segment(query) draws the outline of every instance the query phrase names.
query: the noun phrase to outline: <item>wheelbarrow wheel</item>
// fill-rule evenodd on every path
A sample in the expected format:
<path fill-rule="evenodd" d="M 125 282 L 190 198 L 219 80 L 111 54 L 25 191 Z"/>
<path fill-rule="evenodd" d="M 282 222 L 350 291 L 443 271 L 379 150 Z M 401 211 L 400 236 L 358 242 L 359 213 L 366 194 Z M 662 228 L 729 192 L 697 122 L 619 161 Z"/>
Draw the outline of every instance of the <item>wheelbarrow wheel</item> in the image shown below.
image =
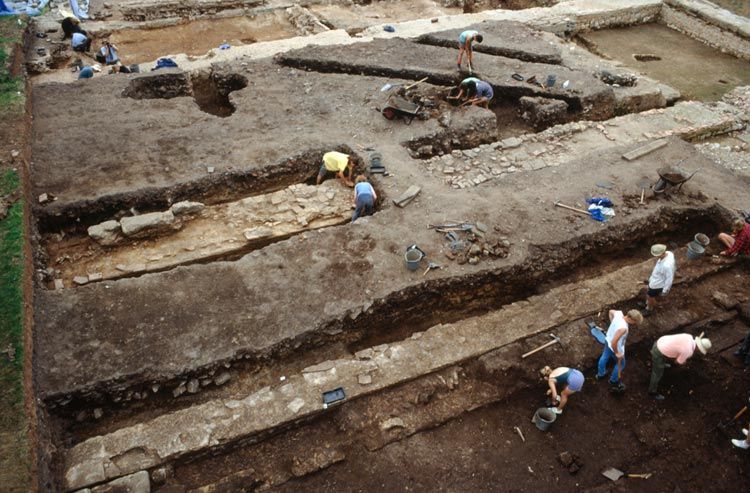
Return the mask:
<path fill-rule="evenodd" d="M 396 116 L 396 110 L 393 108 L 389 107 L 382 109 L 382 113 L 385 118 L 389 120 L 393 120 Z"/>

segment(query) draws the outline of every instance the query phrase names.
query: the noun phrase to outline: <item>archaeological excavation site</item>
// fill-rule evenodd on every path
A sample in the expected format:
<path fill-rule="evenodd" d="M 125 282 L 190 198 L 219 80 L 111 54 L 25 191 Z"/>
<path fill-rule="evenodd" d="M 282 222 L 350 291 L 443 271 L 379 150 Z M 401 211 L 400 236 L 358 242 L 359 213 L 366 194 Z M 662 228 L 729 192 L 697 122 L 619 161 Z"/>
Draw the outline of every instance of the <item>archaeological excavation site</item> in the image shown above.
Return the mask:
<path fill-rule="evenodd" d="M 738 0 L 0 0 L 0 42 L 11 28 L 20 33 L 1 62 L 18 83 L 12 90 L 17 113 L 0 125 L 0 253 L 18 261 L 19 276 L 1 278 L 18 289 L 17 341 L 7 339 L 0 309 L 3 372 L 18 371 L 19 405 L 0 408 L 8 419 L 18 413 L 20 428 L 2 434 L 19 438 L 23 452 L 2 460 L 2 470 L 18 472 L 1 490 L 108 493 L 355 492 L 750 492 L 750 374 L 750 2 Z M 14 220 L 20 233 L 13 251 L 4 224 Z"/>

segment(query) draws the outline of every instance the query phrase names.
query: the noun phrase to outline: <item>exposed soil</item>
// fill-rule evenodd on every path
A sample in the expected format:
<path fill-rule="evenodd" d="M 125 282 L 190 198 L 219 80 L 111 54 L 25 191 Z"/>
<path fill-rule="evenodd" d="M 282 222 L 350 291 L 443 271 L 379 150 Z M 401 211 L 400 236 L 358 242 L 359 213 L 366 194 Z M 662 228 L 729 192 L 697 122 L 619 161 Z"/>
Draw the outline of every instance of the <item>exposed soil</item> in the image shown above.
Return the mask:
<path fill-rule="evenodd" d="M 178 25 L 160 28 L 116 31 L 108 39 L 118 47 L 121 60 L 126 64 L 135 64 L 153 61 L 161 57 L 183 53 L 196 56 L 204 55 L 210 50 L 225 44 L 234 46 L 286 38 L 296 36 L 297 32 L 288 20 L 284 10 L 276 10 L 254 16 L 189 21 Z"/>
<path fill-rule="evenodd" d="M 750 84 L 750 62 L 741 60 L 718 51 L 667 27 L 657 24 L 650 24 L 616 29 L 610 29 L 586 33 L 583 37 L 596 44 L 600 53 L 622 62 L 625 66 L 679 89 L 685 99 L 694 99 L 706 101 L 715 101 L 734 87 Z M 646 57 L 642 55 L 655 55 L 657 59 Z M 640 55 L 639 60 L 634 55 Z"/>

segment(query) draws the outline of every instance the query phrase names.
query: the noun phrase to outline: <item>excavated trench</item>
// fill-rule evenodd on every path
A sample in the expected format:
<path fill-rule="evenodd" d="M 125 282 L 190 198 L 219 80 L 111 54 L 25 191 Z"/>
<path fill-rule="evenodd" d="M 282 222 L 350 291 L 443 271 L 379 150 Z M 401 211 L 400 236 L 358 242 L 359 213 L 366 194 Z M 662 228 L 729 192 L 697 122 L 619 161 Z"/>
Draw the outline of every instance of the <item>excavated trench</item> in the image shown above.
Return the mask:
<path fill-rule="evenodd" d="M 437 427 L 467 412 L 501 401 L 513 399 L 521 406 L 528 405 L 528 400 L 518 397 L 532 392 L 541 393 L 536 372 L 539 360 L 517 365 L 511 362 L 528 347 L 527 341 L 517 341 L 488 355 L 419 378 L 352 401 L 315 417 L 287 423 L 280 427 L 224 444 L 217 444 L 168 462 L 167 484 L 196 487 L 229 480 L 229 490 L 251 483 L 256 485 L 270 480 L 275 485 L 283 484 L 294 477 L 306 476 L 360 451 L 376 451 L 393 442 L 401 440 L 416 433 Z M 629 354 L 645 355 L 654 338 L 666 332 L 683 331 L 695 333 L 705 330 L 716 343 L 717 352 L 736 344 L 746 329 L 745 325 L 733 322 L 739 314 L 734 309 L 717 307 L 701 292 L 692 286 L 676 286 L 671 319 L 653 321 L 631 337 Z M 583 320 L 570 320 L 554 330 L 566 339 L 565 355 L 574 354 L 579 367 L 588 371 L 600 351 L 591 339 L 573 336 L 583 324 Z M 734 269 L 708 277 L 703 291 L 726 286 L 743 273 Z M 381 423 L 395 413 L 409 424 L 394 431 L 383 427 Z M 307 470 L 301 463 L 323 453 L 323 459 L 320 466 Z M 330 461 L 322 450 L 334 450 L 336 458 Z M 696 312 L 686 317 L 676 316 L 681 311 Z M 304 436 L 306 445 L 301 448 L 300 436 Z M 263 455 L 274 458 L 268 461 L 261 459 Z M 631 305 L 633 299 L 620 301 Z M 247 464 L 253 464 L 253 469 L 247 470 Z"/>
<path fill-rule="evenodd" d="M 317 174 L 323 154 L 333 149 L 352 155 L 360 166 L 361 160 L 354 151 L 345 145 L 333 145 L 315 149 L 310 149 L 260 168 L 250 169 L 237 169 L 216 173 L 209 173 L 197 179 L 166 187 L 153 187 L 112 194 L 93 200 L 82 200 L 58 207 L 54 202 L 35 210 L 40 234 L 84 234 L 87 227 L 110 219 L 132 214 L 129 210 L 134 209 L 141 213 L 168 210 L 173 203 L 186 200 L 203 202 L 207 205 L 218 204 L 276 191 L 298 183 L 310 183 Z"/>
<path fill-rule="evenodd" d="M 101 382 L 94 387 L 74 394 L 46 396 L 45 403 L 57 422 L 57 429 L 66 431 L 66 441 L 73 443 L 111 428 L 115 423 L 137 422 L 165 410 L 188 407 L 230 391 L 243 395 L 278 381 L 280 376 L 287 375 L 323 359 L 334 359 L 362 348 L 404 339 L 437 324 L 453 322 L 490 311 L 569 282 L 643 260 L 649 245 L 656 241 L 687 243 L 698 231 L 713 236 L 726 221 L 727 211 L 717 205 L 703 209 L 662 209 L 657 216 L 643 219 L 612 232 L 583 236 L 562 244 L 532 246 L 523 264 L 456 278 L 437 279 L 412 286 L 376 302 L 364 312 L 351 314 L 310 331 L 295 340 L 289 340 L 262 354 L 248 352 L 197 370 L 175 376 L 151 377 L 144 381 L 142 375 L 132 375 L 115 382 Z M 208 383 L 198 394 L 175 399 L 173 391 L 192 379 Z M 214 376 L 230 369 L 238 388 L 213 386 L 211 382 Z M 91 420 L 96 408 L 103 418 Z"/>

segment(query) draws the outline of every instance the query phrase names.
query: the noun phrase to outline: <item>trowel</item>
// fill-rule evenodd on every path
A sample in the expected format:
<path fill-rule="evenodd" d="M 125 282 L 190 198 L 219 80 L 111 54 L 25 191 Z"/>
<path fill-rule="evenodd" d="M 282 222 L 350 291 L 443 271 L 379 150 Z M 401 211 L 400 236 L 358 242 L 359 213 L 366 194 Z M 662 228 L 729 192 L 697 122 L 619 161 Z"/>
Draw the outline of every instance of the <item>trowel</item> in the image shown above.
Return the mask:
<path fill-rule="evenodd" d="M 630 478 L 649 479 L 653 473 L 635 474 L 628 474 L 622 471 L 612 467 L 610 467 L 602 471 L 602 475 L 611 480 L 612 481 L 616 481 L 624 476 Z"/>
<path fill-rule="evenodd" d="M 644 204 L 645 192 L 646 189 L 651 187 L 651 181 L 645 178 L 638 181 L 637 186 L 641 191 L 640 200 L 639 204 Z"/>

